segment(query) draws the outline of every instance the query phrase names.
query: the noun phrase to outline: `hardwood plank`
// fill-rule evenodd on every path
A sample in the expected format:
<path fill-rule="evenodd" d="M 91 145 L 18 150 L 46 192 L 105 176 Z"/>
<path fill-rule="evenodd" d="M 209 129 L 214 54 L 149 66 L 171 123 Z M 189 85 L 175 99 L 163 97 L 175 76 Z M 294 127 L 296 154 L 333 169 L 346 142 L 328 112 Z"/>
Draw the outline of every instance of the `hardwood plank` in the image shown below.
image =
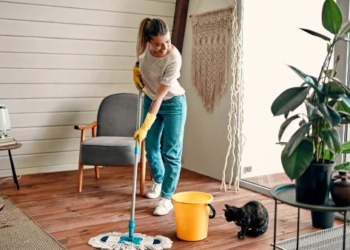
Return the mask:
<path fill-rule="evenodd" d="M 94 169 L 84 170 L 83 193 L 76 193 L 77 177 L 77 171 L 28 175 L 22 177 L 21 184 L 21 190 L 16 190 L 12 183 L 6 182 L 2 185 L 2 191 L 6 194 L 41 226 L 68 249 L 81 250 L 93 250 L 87 243 L 90 238 L 108 232 L 127 232 L 130 213 L 132 174 L 132 167 L 122 167 L 114 168 L 110 167 L 100 169 L 101 179 L 96 180 L 94 176 Z M 152 215 L 156 200 L 148 200 L 138 195 L 136 200 L 136 231 L 149 235 L 162 235 L 168 237 L 174 241 L 173 249 L 234 249 L 241 250 L 272 249 L 271 244 L 273 240 L 274 202 L 272 198 L 242 188 L 239 192 L 223 192 L 219 190 L 220 182 L 211 178 L 183 169 L 176 192 L 186 191 L 190 189 L 209 193 L 213 195 L 214 199 L 212 203 L 217 212 L 217 217 L 209 221 L 208 236 L 205 240 L 197 242 L 187 242 L 179 240 L 176 235 L 174 213 L 164 216 L 156 217 Z M 269 230 L 262 236 L 255 238 L 247 237 L 243 240 L 238 239 L 237 234 L 240 229 L 235 224 L 226 222 L 222 208 L 227 204 L 241 206 L 251 200 L 258 200 L 269 210 Z M 296 231 L 297 209 L 285 204 L 278 204 L 277 230 L 277 240 L 295 237 Z M 312 227 L 310 211 L 301 209 L 301 235 L 319 230 Z M 153 183 L 146 177 L 146 183 L 147 189 Z M 340 220 L 336 220 L 335 225 L 342 224 Z"/>

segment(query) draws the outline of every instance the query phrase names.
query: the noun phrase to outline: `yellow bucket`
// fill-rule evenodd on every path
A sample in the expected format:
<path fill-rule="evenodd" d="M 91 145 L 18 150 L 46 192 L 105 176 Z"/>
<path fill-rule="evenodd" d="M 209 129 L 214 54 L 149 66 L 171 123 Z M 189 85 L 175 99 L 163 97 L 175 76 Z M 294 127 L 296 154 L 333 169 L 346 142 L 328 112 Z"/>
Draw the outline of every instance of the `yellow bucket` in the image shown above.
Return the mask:
<path fill-rule="evenodd" d="M 187 241 L 197 241 L 202 240 L 206 238 L 208 233 L 208 228 L 209 218 L 215 218 L 215 210 L 210 203 L 213 201 L 213 196 L 209 194 L 201 192 L 183 192 L 175 194 L 171 198 L 174 204 L 175 217 L 177 236 L 180 239 Z M 212 211 L 213 215 L 210 215 L 210 208 Z"/>

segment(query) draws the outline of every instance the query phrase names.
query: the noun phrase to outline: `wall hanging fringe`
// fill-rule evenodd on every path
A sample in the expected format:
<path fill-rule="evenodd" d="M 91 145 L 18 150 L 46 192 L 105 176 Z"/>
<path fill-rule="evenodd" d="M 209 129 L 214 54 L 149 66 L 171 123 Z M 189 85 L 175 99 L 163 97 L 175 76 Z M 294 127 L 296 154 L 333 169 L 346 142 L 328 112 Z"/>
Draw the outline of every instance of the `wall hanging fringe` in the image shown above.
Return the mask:
<path fill-rule="evenodd" d="M 228 51 L 229 31 L 232 27 L 233 16 L 231 8 L 225 8 L 204 13 L 192 15 L 193 44 L 192 57 L 192 82 L 201 98 L 204 106 L 209 113 L 213 111 L 215 102 L 220 99 L 226 88 L 227 84 L 227 70 L 228 66 L 227 59 Z"/>
<path fill-rule="evenodd" d="M 242 27 L 240 27 L 238 8 L 235 8 L 232 14 L 232 29 L 231 27 L 232 34 L 231 39 L 232 43 L 231 50 L 231 56 L 232 60 L 231 67 L 233 81 L 230 88 L 231 94 L 231 107 L 228 114 L 229 118 L 228 125 L 228 132 L 227 137 L 229 144 L 226 155 L 222 178 L 221 190 L 227 191 L 226 180 L 226 171 L 230 154 L 232 153 L 231 175 L 229 181 L 229 188 L 230 190 L 233 181 L 233 191 L 239 191 L 239 173 L 241 166 L 241 159 L 243 147 L 242 140 L 243 135 L 242 132 L 242 128 L 244 115 L 243 110 L 244 84 L 243 77 L 243 61 L 242 38 Z M 243 13 L 243 4 L 241 4 L 241 13 Z M 237 6 L 237 0 L 234 0 L 234 5 Z"/>

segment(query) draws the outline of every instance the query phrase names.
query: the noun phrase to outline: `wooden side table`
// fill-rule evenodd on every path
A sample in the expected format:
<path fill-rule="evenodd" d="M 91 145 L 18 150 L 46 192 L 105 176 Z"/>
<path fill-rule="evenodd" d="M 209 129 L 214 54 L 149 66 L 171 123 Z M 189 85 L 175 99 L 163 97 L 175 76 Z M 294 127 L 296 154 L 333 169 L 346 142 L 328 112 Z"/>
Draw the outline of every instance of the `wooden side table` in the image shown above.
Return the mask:
<path fill-rule="evenodd" d="M 20 189 L 19 184 L 18 182 L 16 173 L 13 160 L 12 157 L 11 150 L 16 149 L 21 147 L 22 145 L 21 143 L 17 143 L 17 144 L 6 146 L 4 146 L 0 147 L 0 151 L 4 150 L 8 150 L 8 153 L 11 165 L 13 176 L 14 182 L 17 186 L 18 191 Z"/>

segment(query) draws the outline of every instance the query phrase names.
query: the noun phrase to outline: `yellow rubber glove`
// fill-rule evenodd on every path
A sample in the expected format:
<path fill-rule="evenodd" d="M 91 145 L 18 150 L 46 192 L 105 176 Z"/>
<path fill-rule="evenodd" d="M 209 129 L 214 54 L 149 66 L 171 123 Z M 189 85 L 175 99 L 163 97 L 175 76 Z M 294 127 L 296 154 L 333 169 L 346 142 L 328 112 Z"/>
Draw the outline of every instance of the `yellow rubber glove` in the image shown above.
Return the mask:
<path fill-rule="evenodd" d="M 139 87 L 144 88 L 144 85 L 142 81 L 141 73 L 139 67 L 135 66 L 133 68 L 133 78 L 136 88 L 139 89 Z"/>
<path fill-rule="evenodd" d="M 134 139 L 135 141 L 138 136 L 139 145 L 140 145 L 142 141 L 146 138 L 148 130 L 149 130 L 156 119 L 156 115 L 152 114 L 153 113 L 148 112 L 144 121 L 140 129 L 135 132 L 134 137 Z"/>

